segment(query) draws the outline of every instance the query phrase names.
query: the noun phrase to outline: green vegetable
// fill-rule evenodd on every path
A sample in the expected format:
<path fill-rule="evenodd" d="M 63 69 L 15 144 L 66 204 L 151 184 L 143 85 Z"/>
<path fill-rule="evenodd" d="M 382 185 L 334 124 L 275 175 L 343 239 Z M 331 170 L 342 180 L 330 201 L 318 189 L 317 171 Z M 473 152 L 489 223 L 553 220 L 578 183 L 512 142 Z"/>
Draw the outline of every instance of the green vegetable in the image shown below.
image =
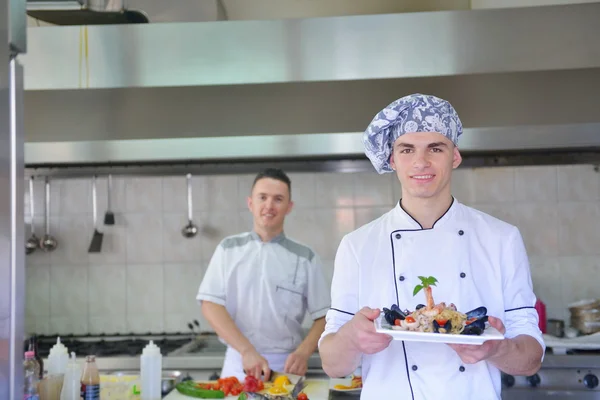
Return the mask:
<path fill-rule="evenodd" d="M 237 400 L 248 400 L 248 398 L 246 392 L 243 392 L 239 395 Z"/>
<path fill-rule="evenodd" d="M 429 288 L 431 286 L 436 286 L 437 281 L 438 282 L 436 278 L 431 276 L 427 277 L 420 276 L 418 277 L 421 281 L 421 284 L 414 287 L 413 296 L 415 296 L 420 290 Z"/>
<path fill-rule="evenodd" d="M 223 391 L 219 390 L 210 390 L 199 388 L 194 385 L 193 381 L 185 381 L 176 385 L 176 388 L 179 393 L 192 397 L 196 398 L 209 399 L 224 399 L 225 395 Z"/>

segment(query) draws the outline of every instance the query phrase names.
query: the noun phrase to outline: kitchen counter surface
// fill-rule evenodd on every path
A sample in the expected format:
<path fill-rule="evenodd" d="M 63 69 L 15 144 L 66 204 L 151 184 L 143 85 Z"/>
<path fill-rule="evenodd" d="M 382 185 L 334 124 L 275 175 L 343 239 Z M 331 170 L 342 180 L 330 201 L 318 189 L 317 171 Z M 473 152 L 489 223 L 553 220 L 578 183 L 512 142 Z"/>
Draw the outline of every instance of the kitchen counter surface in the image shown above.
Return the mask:
<path fill-rule="evenodd" d="M 360 398 L 359 392 L 346 393 L 337 391 L 330 391 L 330 386 L 331 384 L 329 379 L 309 379 L 306 380 L 307 386 L 304 391 L 310 400 L 356 400 Z M 192 398 L 181 394 L 175 390 L 174 390 L 162 400 L 189 400 Z M 235 400 L 239 396 L 228 396 L 225 400 Z"/>

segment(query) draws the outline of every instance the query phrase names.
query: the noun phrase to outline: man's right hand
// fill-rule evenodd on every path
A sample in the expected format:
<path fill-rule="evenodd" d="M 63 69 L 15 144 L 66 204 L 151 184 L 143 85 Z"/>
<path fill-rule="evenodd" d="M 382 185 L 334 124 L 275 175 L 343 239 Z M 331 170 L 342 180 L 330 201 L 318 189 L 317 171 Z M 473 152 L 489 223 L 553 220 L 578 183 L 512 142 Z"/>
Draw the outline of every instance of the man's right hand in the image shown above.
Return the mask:
<path fill-rule="evenodd" d="M 365 354 L 373 354 L 381 351 L 388 347 L 393 338 L 390 335 L 376 332 L 373 322 L 380 314 L 380 309 L 372 309 L 368 307 L 364 307 L 347 323 L 339 331 L 352 345 L 358 351 Z"/>
<path fill-rule="evenodd" d="M 242 362 L 244 371 L 246 375 L 254 376 L 257 379 L 262 379 L 264 375 L 264 380 L 267 381 L 270 379 L 270 375 L 271 371 L 268 364 L 267 360 L 260 355 L 256 350 L 253 348 L 242 353 Z"/>

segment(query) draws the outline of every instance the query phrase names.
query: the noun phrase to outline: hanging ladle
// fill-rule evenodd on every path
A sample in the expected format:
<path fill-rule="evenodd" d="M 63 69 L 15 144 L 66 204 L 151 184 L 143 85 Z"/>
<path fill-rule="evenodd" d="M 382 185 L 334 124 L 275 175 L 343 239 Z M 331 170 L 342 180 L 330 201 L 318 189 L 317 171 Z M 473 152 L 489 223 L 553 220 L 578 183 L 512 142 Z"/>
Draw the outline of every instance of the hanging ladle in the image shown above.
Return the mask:
<path fill-rule="evenodd" d="M 195 237 L 198 231 L 197 226 L 193 223 L 192 219 L 193 215 L 192 208 L 192 199 L 191 174 L 187 174 L 186 179 L 187 177 L 187 192 L 188 214 L 188 222 L 186 226 L 182 229 L 182 233 L 184 237 L 189 238 Z"/>
<path fill-rule="evenodd" d="M 45 252 L 50 252 L 56 249 L 57 245 L 57 240 L 49 233 L 50 227 L 50 220 L 49 216 L 50 212 L 50 184 L 49 179 L 50 178 L 46 177 L 45 182 L 45 226 L 46 232 L 42 239 L 41 238 L 40 246 Z"/>
<path fill-rule="evenodd" d="M 33 177 L 30 177 L 29 184 L 29 196 L 30 204 L 31 226 L 31 234 L 30 238 L 26 241 L 26 254 L 32 254 L 35 250 L 39 248 L 40 244 L 40 239 L 36 236 L 35 231 L 35 221 L 34 204 L 34 200 Z"/>

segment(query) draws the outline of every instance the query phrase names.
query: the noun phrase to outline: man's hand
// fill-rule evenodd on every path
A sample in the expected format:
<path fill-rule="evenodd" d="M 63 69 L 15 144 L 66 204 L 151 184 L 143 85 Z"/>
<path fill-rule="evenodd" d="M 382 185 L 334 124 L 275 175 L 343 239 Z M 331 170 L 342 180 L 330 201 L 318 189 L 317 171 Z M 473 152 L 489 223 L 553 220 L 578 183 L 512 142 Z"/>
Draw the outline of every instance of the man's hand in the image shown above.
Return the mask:
<path fill-rule="evenodd" d="M 339 331 L 346 339 L 350 341 L 353 347 L 361 353 L 368 354 L 372 354 L 377 353 L 387 348 L 392 340 L 392 336 L 385 334 L 376 332 L 373 322 L 380 314 L 380 309 L 372 309 L 368 307 L 364 307 L 347 323 Z"/>
<path fill-rule="evenodd" d="M 501 351 L 505 340 L 489 340 L 480 345 L 447 344 L 455 350 L 463 362 L 467 364 L 473 364 L 483 360 L 488 360 L 498 355 Z M 489 324 L 503 334 L 506 332 L 504 325 L 500 319 L 490 316 L 488 319 Z"/>
<path fill-rule="evenodd" d="M 254 376 L 257 379 L 262 379 L 263 375 L 265 381 L 269 380 L 271 371 L 268 364 L 267 360 L 260 355 L 254 348 L 253 348 L 242 353 L 242 361 L 243 369 L 246 375 Z"/>
<path fill-rule="evenodd" d="M 310 356 L 300 351 L 296 350 L 287 357 L 284 368 L 284 372 L 297 375 L 304 376 L 306 373 L 308 365 L 308 360 Z"/>

